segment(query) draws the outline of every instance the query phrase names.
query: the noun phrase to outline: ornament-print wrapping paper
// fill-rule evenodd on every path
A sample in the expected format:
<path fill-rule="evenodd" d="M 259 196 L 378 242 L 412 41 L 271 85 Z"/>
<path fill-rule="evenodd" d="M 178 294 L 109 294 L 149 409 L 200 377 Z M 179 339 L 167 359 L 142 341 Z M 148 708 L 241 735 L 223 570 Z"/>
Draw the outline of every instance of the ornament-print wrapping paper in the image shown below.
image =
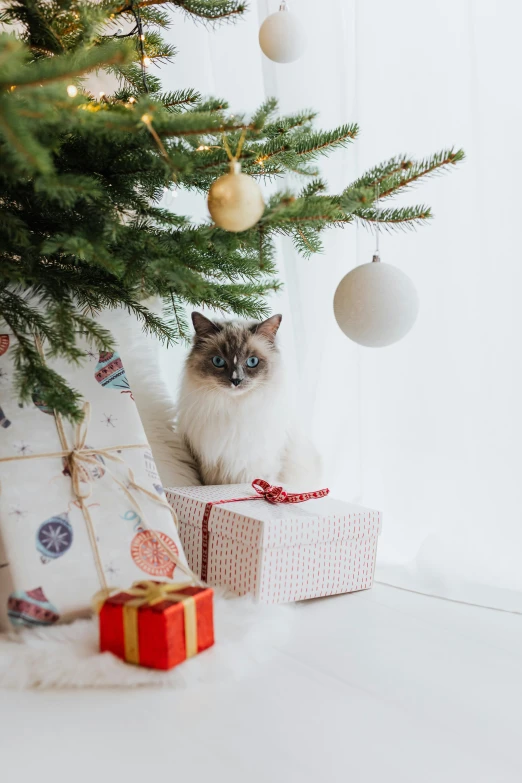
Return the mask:
<path fill-rule="evenodd" d="M 209 506 L 214 501 L 256 495 L 250 484 L 236 485 L 166 488 L 166 497 L 178 516 L 181 541 L 191 569 L 201 576 L 203 557 L 206 550 L 206 583 L 215 586 L 226 586 L 239 595 L 250 593 L 263 603 L 289 602 L 366 589 L 372 587 L 378 540 L 382 523 L 381 512 L 338 500 L 329 496 L 296 504 L 270 504 L 262 498 Z"/>
<path fill-rule="evenodd" d="M 157 541 L 158 536 L 186 562 L 171 512 L 136 489 L 129 489 L 143 512 L 143 519 L 112 476 L 128 487 L 129 475 L 127 466 L 133 470 L 135 482 L 165 501 L 165 496 L 129 384 L 122 359 L 117 353 L 101 354 L 85 347 L 85 360 L 80 368 L 61 361 L 48 362 L 90 403 L 91 412 L 85 444 L 95 449 L 140 444 L 144 447 L 111 452 L 125 461 L 123 465 L 99 456 L 89 466 L 91 495 L 86 501 L 94 527 L 101 562 L 108 586 L 125 585 L 148 578 L 180 581 L 187 578 L 172 562 Z M 85 519 L 73 492 L 68 463 L 63 457 L 41 457 L 0 463 L 0 628 L 5 629 L 13 625 L 46 625 L 88 612 L 93 594 L 101 588 Z M 16 340 L 10 335 L 0 335 L 0 457 L 33 456 L 62 450 L 53 412 L 44 406 L 35 390 L 31 403 L 20 405 L 12 386 L 14 371 L 11 353 Z M 62 418 L 68 444 L 72 447 L 75 436 L 74 425 Z"/>

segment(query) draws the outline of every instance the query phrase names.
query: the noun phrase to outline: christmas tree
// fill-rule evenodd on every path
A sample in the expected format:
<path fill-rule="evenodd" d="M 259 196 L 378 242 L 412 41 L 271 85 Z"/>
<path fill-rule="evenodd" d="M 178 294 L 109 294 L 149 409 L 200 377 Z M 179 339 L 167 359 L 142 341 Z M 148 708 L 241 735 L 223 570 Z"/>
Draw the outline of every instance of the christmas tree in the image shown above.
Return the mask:
<path fill-rule="evenodd" d="M 73 419 L 80 418 L 79 394 L 48 366 L 37 346 L 43 345 L 48 358 L 60 356 L 79 363 L 83 357 L 76 335 L 85 335 L 96 350 L 111 350 L 112 337 L 97 321 L 99 311 L 122 306 L 167 344 L 186 338 L 185 305 L 206 306 L 253 318 L 265 315 L 264 295 L 277 288 L 274 241 L 279 235 L 289 236 L 304 256 L 321 250 L 321 232 L 329 226 L 380 222 L 390 226 L 413 226 L 431 217 L 426 205 L 396 208 L 385 202 L 426 176 L 440 172 L 462 159 L 463 151 L 445 150 L 419 162 L 401 155 L 373 168 L 338 195 L 329 195 L 316 167 L 319 157 L 354 141 L 359 128 L 352 123 L 327 131 L 316 130 L 312 111 L 282 117 L 274 100 L 268 99 L 251 117 L 229 112 L 227 104 L 185 88 L 166 93 L 148 66 L 170 59 L 175 51 L 161 38 L 170 21 L 162 0 L 129 0 L 95 3 L 84 0 L 8 0 L 0 14 L 3 32 L 0 36 L 0 277 L 0 318 L 17 339 L 16 358 L 17 387 L 22 400 L 28 400 L 36 388 L 43 403 Z M 292 172 L 303 176 L 304 184 L 300 192 L 276 192 L 255 227 L 240 233 L 225 232 L 210 221 L 198 225 L 159 206 L 166 188 L 187 188 L 206 193 L 214 179 L 228 170 L 227 146 L 233 151 L 242 141 L 242 171 L 261 181 Z M 239 18 L 247 6 L 236 0 L 171 0 L 171 6 L 210 24 Z M 119 88 L 111 95 L 94 96 L 84 88 L 82 78 L 100 68 L 117 76 Z M 165 316 L 160 320 L 140 302 L 156 294 L 165 302 Z M 377 188 L 385 206 L 375 209 Z"/>

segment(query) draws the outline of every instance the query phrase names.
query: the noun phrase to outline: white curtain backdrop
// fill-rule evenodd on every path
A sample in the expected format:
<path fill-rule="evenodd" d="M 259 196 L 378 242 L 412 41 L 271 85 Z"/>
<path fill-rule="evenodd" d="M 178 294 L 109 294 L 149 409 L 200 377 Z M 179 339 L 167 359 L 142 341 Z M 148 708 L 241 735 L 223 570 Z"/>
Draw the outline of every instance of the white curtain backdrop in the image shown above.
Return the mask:
<path fill-rule="evenodd" d="M 332 192 L 336 192 L 368 167 L 398 152 L 421 156 L 450 145 L 464 146 L 468 160 L 448 176 L 428 181 L 399 202 L 431 204 L 436 220 L 418 231 L 385 236 L 381 243 L 383 260 L 396 264 L 414 280 L 422 304 L 416 328 L 399 344 L 383 349 L 360 349 L 341 334 L 333 318 L 332 301 L 337 283 L 352 267 L 371 260 L 374 239 L 363 229 L 332 230 L 325 236 L 326 252 L 307 261 L 297 256 L 289 242 L 280 242 L 279 265 L 285 289 L 271 304 L 285 315 L 281 335 L 288 361 L 292 362 L 307 423 L 324 456 L 326 479 L 334 494 L 384 511 L 377 577 L 410 589 L 522 612 L 522 483 L 520 479 L 522 431 L 521 313 L 522 263 L 518 234 L 522 158 L 518 153 L 521 122 L 519 34 L 522 24 L 522 6 L 514 0 L 434 0 L 430 4 L 411 0 L 294 0 L 291 6 L 308 30 L 309 48 L 301 61 L 287 65 L 272 64 L 259 51 L 256 31 L 266 15 L 278 9 L 278 0 L 257 0 L 240 23 L 210 31 L 175 12 L 170 37 L 180 53 L 161 73 L 166 88 L 192 86 L 204 93 L 225 97 L 237 111 L 252 111 L 268 94 L 278 97 L 283 113 L 310 106 L 319 111 L 318 125 L 326 129 L 350 120 L 360 123 L 360 139 L 320 164 Z M 171 206 L 196 217 L 206 217 L 205 200 L 182 193 Z M 183 349 L 163 354 L 165 372 L 172 386 L 177 385 Z"/>

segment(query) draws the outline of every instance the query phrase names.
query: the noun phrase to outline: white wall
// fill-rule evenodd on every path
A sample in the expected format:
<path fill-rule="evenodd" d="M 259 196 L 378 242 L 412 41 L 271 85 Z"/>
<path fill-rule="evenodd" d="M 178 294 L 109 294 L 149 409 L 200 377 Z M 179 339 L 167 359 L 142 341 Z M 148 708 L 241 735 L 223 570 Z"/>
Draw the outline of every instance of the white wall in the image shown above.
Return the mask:
<path fill-rule="evenodd" d="M 323 170 L 334 192 L 370 165 L 401 151 L 420 156 L 453 144 L 466 148 L 467 161 L 449 176 L 430 181 L 400 201 L 432 204 L 436 220 L 416 233 L 393 234 L 382 239 L 382 259 L 400 266 L 416 282 L 422 305 L 417 326 L 403 342 L 385 349 L 357 349 L 336 328 L 331 305 L 336 284 L 351 267 L 370 260 L 374 241 L 364 229 L 334 230 L 326 237 L 326 253 L 309 261 L 298 258 L 288 243 L 281 243 L 280 266 L 287 290 L 273 306 L 284 313 L 283 340 L 294 358 L 308 419 L 325 456 L 329 485 L 338 494 L 384 510 L 385 525 L 380 548 L 381 574 L 392 581 L 461 598 L 505 605 L 518 599 L 486 588 L 521 590 L 522 494 L 520 447 L 522 431 L 520 350 L 522 265 L 517 223 L 520 206 L 521 158 L 517 151 L 521 117 L 519 47 L 522 7 L 513 0 L 436 0 L 432 2 L 369 0 L 296 0 L 292 5 L 309 31 L 311 44 L 300 62 L 282 67 L 268 62 L 257 49 L 258 22 L 279 3 L 260 0 L 240 23 L 210 32 L 177 15 L 170 36 L 180 50 L 175 62 L 161 70 L 166 87 L 190 86 L 225 97 L 239 110 L 252 110 L 266 94 L 277 94 L 284 112 L 309 105 L 319 110 L 322 127 L 355 120 L 362 126 L 358 142 L 324 162 Z M 203 200 L 181 194 L 175 207 L 201 217 L 205 212 Z M 178 375 L 179 361 L 169 358 L 171 380 Z"/>

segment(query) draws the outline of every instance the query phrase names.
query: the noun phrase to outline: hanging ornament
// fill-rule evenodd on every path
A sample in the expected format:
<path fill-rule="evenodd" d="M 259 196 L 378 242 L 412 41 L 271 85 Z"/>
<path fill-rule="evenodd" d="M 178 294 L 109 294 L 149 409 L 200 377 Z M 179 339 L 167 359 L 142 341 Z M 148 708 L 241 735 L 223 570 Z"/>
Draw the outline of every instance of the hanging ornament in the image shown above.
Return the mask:
<path fill-rule="evenodd" d="M 0 334 L 0 356 L 1 356 L 5 353 L 6 353 L 9 347 L 10 340 L 9 339 L 9 335 L 5 334 Z"/>
<path fill-rule="evenodd" d="M 334 314 L 338 324 L 344 334 L 358 344 L 368 347 L 382 347 L 390 345 L 402 339 L 412 328 L 417 318 L 419 306 L 418 294 L 410 278 L 396 267 L 380 262 L 378 221 L 376 223 L 376 250 L 371 262 L 356 267 L 341 280 L 334 295 Z"/>
<path fill-rule="evenodd" d="M 224 146 L 230 161 L 229 167 L 230 171 L 213 182 L 208 193 L 208 207 L 210 214 L 216 225 L 225 230 L 232 232 L 242 232 L 254 226 L 262 216 L 265 207 L 260 187 L 251 176 L 241 173 L 239 158 L 246 133 L 244 130 L 234 156 L 232 154 L 225 136 L 223 138 Z"/>
<path fill-rule="evenodd" d="M 68 513 L 66 512 L 48 519 L 41 524 L 36 534 L 36 547 L 40 555 L 42 563 L 47 564 L 50 560 L 59 558 L 69 550 L 73 541 L 73 529 L 69 521 Z"/>
<path fill-rule="evenodd" d="M 303 53 L 306 47 L 306 37 L 304 28 L 299 18 L 288 10 L 287 2 L 282 2 L 279 11 L 268 16 L 260 27 L 259 34 L 259 41 L 262 51 L 271 60 L 280 63 L 288 63 L 296 61 Z"/>

